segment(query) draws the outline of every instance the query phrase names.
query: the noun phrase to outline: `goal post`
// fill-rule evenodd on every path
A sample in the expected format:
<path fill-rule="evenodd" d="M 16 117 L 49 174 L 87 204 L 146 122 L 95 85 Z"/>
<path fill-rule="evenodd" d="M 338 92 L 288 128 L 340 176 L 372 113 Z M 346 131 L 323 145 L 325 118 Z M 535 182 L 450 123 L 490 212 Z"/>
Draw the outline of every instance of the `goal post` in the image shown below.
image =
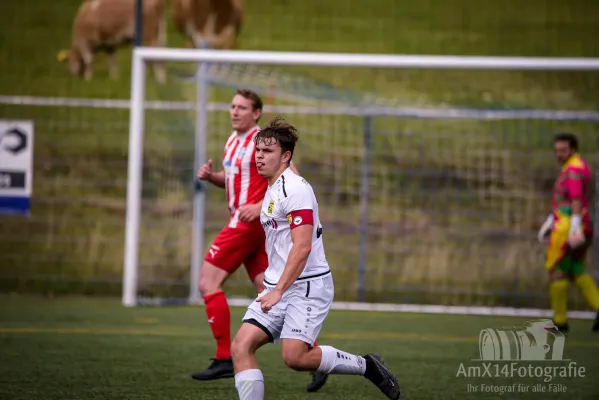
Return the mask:
<path fill-rule="evenodd" d="M 223 74 L 235 74 L 235 66 L 266 66 L 401 70 L 528 71 L 563 71 L 592 73 L 593 85 L 599 71 L 599 58 L 562 58 L 388 55 L 257 51 L 238 51 L 155 48 L 138 47 L 133 50 L 130 110 L 126 221 L 122 301 L 125 306 L 139 306 L 138 284 L 140 277 L 139 261 L 142 200 L 146 90 L 146 63 L 159 62 L 198 64 L 196 101 L 194 170 L 207 160 L 208 114 L 211 110 L 208 89 L 211 79 L 206 77 L 206 64 L 224 65 Z M 372 205 L 368 201 L 372 197 L 370 180 L 378 167 L 373 164 L 377 155 L 372 153 L 374 147 L 382 145 L 373 141 L 373 133 L 377 128 L 376 118 L 424 119 L 435 118 L 492 121 L 508 120 L 569 121 L 584 123 L 585 128 L 599 125 L 599 114 L 593 109 L 477 109 L 439 104 L 420 108 L 379 99 L 371 101 L 368 93 L 359 100 L 334 100 L 343 105 L 334 110 L 322 111 L 320 104 L 304 106 L 306 113 L 315 115 L 321 112 L 361 118 L 360 133 L 360 159 L 365 167 L 359 170 L 358 187 L 353 189 L 357 198 L 359 242 L 356 246 L 357 258 L 356 271 L 347 271 L 348 276 L 354 273 L 355 299 L 360 303 L 369 302 L 366 264 L 372 262 L 367 253 L 371 245 L 368 212 L 384 203 Z M 195 190 L 193 205 L 194 222 L 191 231 L 191 263 L 189 273 L 189 293 L 185 301 L 194 302 L 200 300 L 197 285 L 204 248 L 204 214 L 206 206 L 206 189 Z M 489 161 L 487 155 L 471 155 L 478 163 L 490 168 L 504 168 L 511 160 L 509 155 L 496 155 Z M 382 309 L 414 310 L 415 304 L 405 305 L 405 300 L 392 298 L 386 303 L 395 303 Z M 270 109 L 284 114 L 295 107 L 289 95 L 281 104 Z M 336 304 L 348 308 L 361 309 L 373 306 L 343 302 Z M 431 305 L 429 311 L 454 305 L 452 300 Z M 445 276 L 439 286 L 457 296 L 459 291 L 447 287 L 449 282 Z M 392 246 L 393 229 L 382 234 L 388 242 L 384 246 Z M 377 273 L 384 288 L 386 270 L 379 268 Z M 599 265 L 599 249 L 595 246 L 594 256 L 595 264 Z M 403 203 L 397 199 L 384 204 L 397 206 Z M 508 201 L 502 196 L 502 205 L 509 208 Z M 397 184 L 406 184 L 402 177 L 396 180 Z M 387 186 L 384 194 L 396 192 Z M 494 307 L 493 313 L 507 308 Z M 461 171 L 465 175 L 476 173 L 472 171 Z M 545 314 L 546 310 L 539 310 L 535 315 Z M 524 194 L 518 192 L 511 201 Z M 252 83 L 252 75 L 245 82 Z M 384 264 L 386 260 L 382 258 L 377 261 Z M 466 301 L 460 297 L 459 305 Z M 382 186 L 394 184 L 382 182 Z M 413 283 L 421 278 L 413 277 Z M 399 166 L 404 162 L 395 160 Z M 394 176 L 391 171 L 385 176 Z M 599 174 L 595 175 L 599 185 Z M 392 158 L 394 154 L 384 154 Z M 340 123 L 336 120 L 331 125 Z M 391 169 L 396 166 L 383 167 Z"/>

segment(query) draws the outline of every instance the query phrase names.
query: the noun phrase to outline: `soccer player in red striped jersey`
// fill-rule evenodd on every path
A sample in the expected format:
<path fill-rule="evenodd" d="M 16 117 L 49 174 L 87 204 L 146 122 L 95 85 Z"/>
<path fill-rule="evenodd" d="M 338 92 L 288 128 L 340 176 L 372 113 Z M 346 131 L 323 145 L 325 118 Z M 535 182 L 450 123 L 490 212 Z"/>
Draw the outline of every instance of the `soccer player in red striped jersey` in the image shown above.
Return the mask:
<path fill-rule="evenodd" d="M 200 380 L 209 380 L 234 377 L 234 373 L 231 355 L 230 311 L 222 286 L 226 279 L 243 264 L 258 293 L 264 290 L 264 274 L 268 266 L 268 260 L 265 249 L 265 234 L 260 222 L 261 205 L 268 186 L 267 180 L 258 174 L 255 159 L 255 136 L 260 129 L 258 123 L 262 113 L 263 104 L 261 99 L 254 91 L 239 89 L 231 100 L 230 117 L 233 131 L 225 144 L 223 162 L 223 170 L 218 172 L 213 171 L 211 159 L 198 170 L 198 178 L 225 189 L 230 218 L 227 224 L 217 236 L 207 252 L 201 271 L 199 285 L 200 291 L 204 299 L 207 318 L 217 345 L 216 355 L 212 363 L 206 370 L 195 373 L 191 377 Z M 307 391 L 316 391 L 325 384 L 328 374 L 314 373 Z M 299 173 L 292 165 L 293 173 Z"/>

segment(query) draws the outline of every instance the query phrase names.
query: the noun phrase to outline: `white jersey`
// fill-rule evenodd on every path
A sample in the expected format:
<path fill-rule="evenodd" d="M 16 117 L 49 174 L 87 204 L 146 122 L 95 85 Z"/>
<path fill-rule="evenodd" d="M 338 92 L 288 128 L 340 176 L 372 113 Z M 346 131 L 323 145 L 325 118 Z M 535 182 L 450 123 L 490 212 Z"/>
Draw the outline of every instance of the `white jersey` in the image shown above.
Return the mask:
<path fill-rule="evenodd" d="M 265 273 L 265 278 L 264 282 L 266 286 L 276 286 L 285 268 L 290 251 L 293 245 L 291 237 L 291 230 L 299 226 L 307 224 L 313 225 L 312 248 L 305 267 L 297 281 L 307 281 L 325 276 L 331 273 L 325 255 L 322 237 L 322 227 L 319 219 L 317 199 L 311 186 L 305 179 L 297 175 L 287 168 L 274 184 L 267 189 L 262 205 L 260 219 L 266 234 L 266 250 L 268 257 L 268 267 Z"/>

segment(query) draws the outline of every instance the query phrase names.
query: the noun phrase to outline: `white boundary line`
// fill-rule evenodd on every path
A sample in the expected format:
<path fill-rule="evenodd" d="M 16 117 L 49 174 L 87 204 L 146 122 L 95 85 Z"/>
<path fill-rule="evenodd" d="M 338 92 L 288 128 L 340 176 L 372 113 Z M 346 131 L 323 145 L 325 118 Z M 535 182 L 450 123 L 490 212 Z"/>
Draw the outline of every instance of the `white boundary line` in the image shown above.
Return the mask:
<path fill-rule="evenodd" d="M 264 111 L 272 113 L 293 114 L 347 115 L 358 116 L 391 116 L 430 119 L 467 119 L 490 120 L 514 119 L 565 120 L 591 122 L 599 122 L 599 112 L 593 111 L 543 110 L 499 110 L 444 108 L 379 107 L 357 107 L 349 106 L 345 107 L 293 106 L 266 106 Z M 85 108 L 118 109 L 129 109 L 131 105 L 130 101 L 125 99 L 105 99 L 50 97 L 20 96 L 0 95 L 0 104 L 6 105 Z M 155 110 L 168 110 L 191 111 L 195 110 L 196 104 L 192 102 L 172 101 L 148 101 L 144 103 L 146 109 Z M 216 111 L 227 112 L 231 106 L 227 103 L 210 102 L 207 107 L 208 111 Z"/>
<path fill-rule="evenodd" d="M 395 312 L 429 314 L 471 315 L 482 316 L 528 317 L 531 318 L 551 318 L 553 314 L 551 310 L 545 309 L 501 307 L 465 306 L 453 306 L 431 305 L 375 303 L 374 303 L 333 302 L 331 310 L 354 311 L 385 312 Z M 568 319 L 577 319 L 590 320 L 594 319 L 596 314 L 590 311 L 568 311 Z M 246 307 L 254 301 L 254 299 L 238 297 L 232 297 L 227 299 L 229 305 L 235 307 Z M 157 306 L 167 304 L 170 302 L 164 299 L 141 299 L 140 306 Z M 203 299 L 193 300 L 182 300 L 176 304 L 200 305 L 204 305 Z"/>

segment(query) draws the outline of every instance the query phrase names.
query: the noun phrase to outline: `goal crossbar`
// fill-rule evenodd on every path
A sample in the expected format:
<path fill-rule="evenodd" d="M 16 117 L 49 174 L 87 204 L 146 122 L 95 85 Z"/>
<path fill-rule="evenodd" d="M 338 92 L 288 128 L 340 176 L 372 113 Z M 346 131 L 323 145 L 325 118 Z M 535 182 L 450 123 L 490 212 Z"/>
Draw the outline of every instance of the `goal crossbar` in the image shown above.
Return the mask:
<path fill-rule="evenodd" d="M 169 62 L 254 64 L 271 65 L 300 65 L 340 67 L 448 69 L 509 70 L 557 70 L 580 71 L 599 71 L 599 58 L 500 57 L 464 56 L 359 54 L 292 52 L 260 51 L 247 51 L 137 47 L 133 51 L 130 107 L 126 231 L 123 278 L 123 306 L 137 306 L 138 259 L 141 204 L 141 193 L 143 150 L 146 62 Z M 205 162 L 205 132 L 196 138 L 196 163 Z M 478 307 L 480 314 L 493 314 L 490 307 Z M 536 310 L 528 315 L 546 316 L 546 310 Z M 416 307 L 397 305 L 391 308 L 405 310 Z M 206 104 L 201 102 L 197 110 L 205 112 Z M 372 307 L 358 306 L 349 307 L 356 309 L 372 309 Z M 205 88 L 203 93 L 198 95 L 198 100 L 205 99 Z M 417 306 L 419 311 L 426 312 L 426 306 Z M 194 301 L 192 288 L 190 299 Z M 515 315 L 516 311 L 505 313 Z M 194 280 L 197 276 L 192 276 L 192 286 Z M 584 313 L 584 318 L 591 315 Z"/>
<path fill-rule="evenodd" d="M 468 56 L 413 55 L 360 54 L 344 53 L 287 52 L 269 51 L 200 50 L 187 49 L 139 47 L 133 50 L 133 59 L 146 61 L 201 62 L 283 65 L 302 65 L 340 67 L 386 68 L 415 68 L 458 69 L 543 70 L 599 70 L 599 58 L 504 57 Z"/>

